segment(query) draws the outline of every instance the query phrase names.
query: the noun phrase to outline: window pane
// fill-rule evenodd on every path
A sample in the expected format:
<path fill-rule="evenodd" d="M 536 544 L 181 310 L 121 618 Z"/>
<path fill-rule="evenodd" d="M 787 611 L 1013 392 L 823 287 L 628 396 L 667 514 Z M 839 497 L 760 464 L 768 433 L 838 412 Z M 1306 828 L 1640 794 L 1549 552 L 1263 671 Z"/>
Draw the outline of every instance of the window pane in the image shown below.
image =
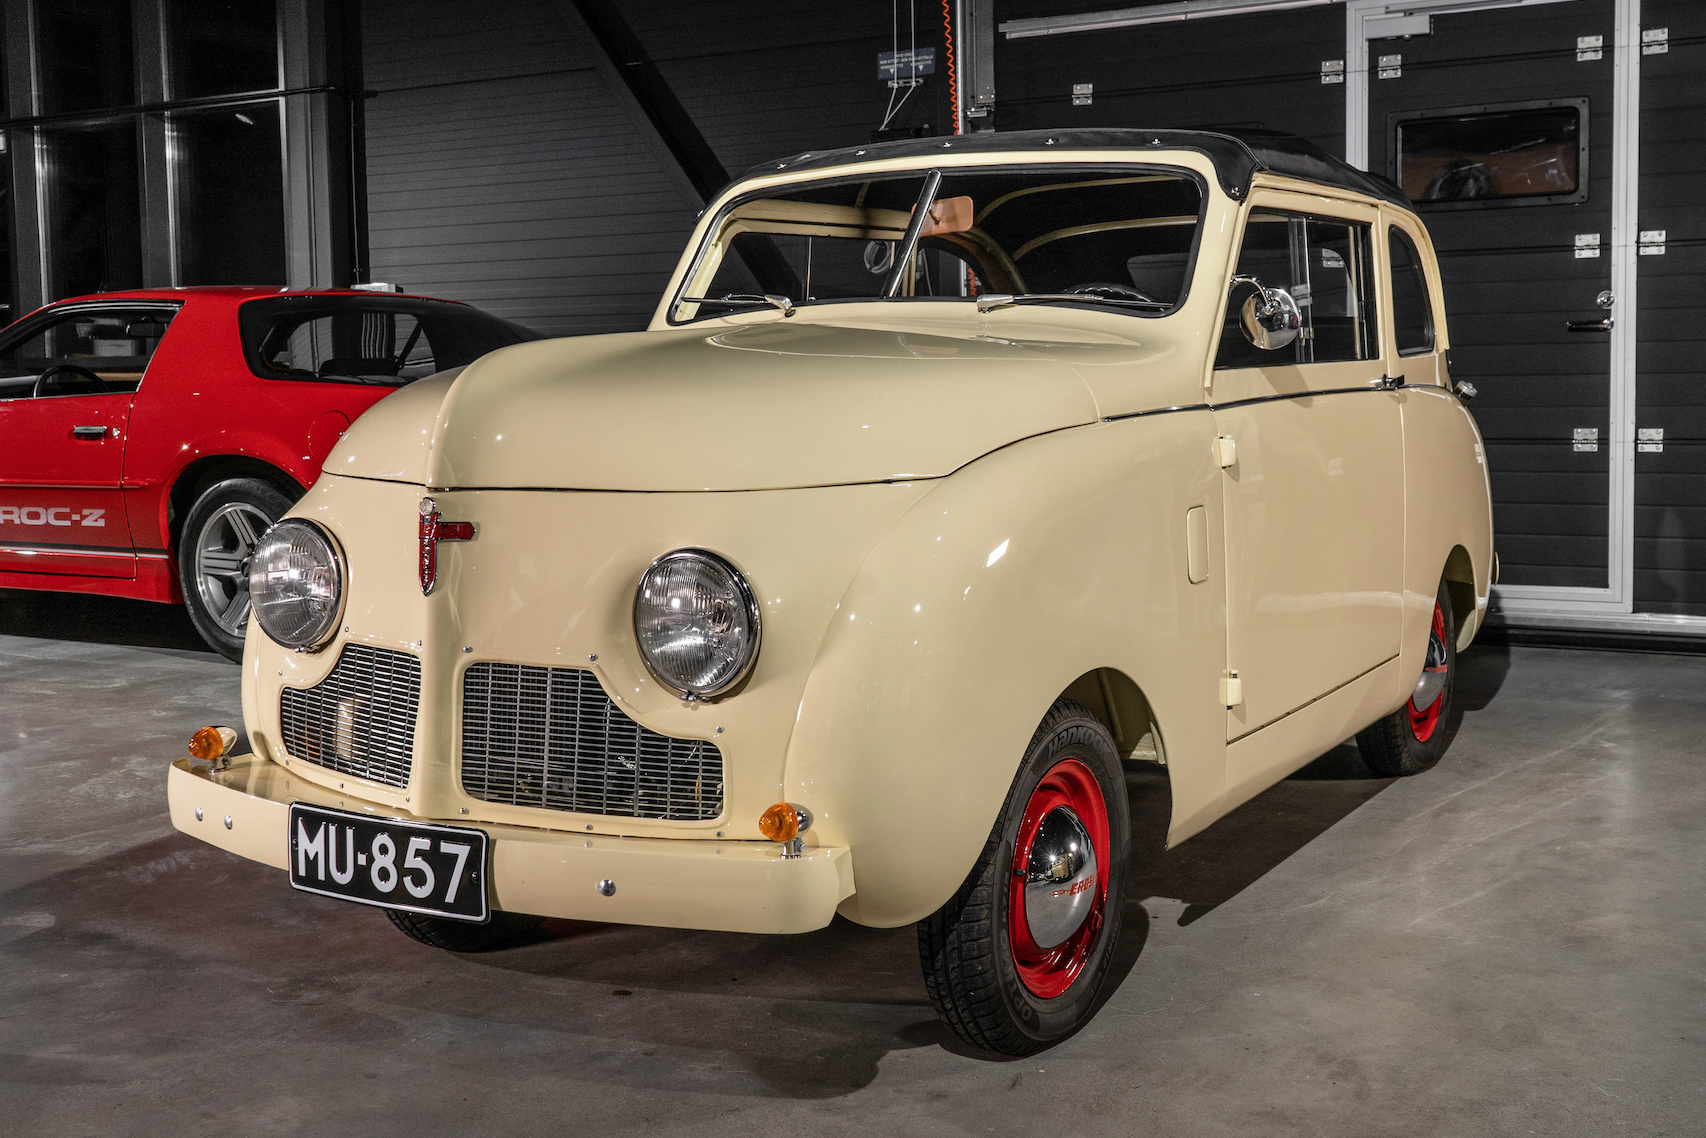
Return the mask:
<path fill-rule="evenodd" d="M 187 98 L 276 89 L 280 86 L 276 0 L 170 0 L 169 10 L 171 53 L 172 97 Z"/>
<path fill-rule="evenodd" d="M 135 101 L 131 0 L 53 0 L 36 5 L 39 33 L 42 110 L 45 114 L 134 105 Z"/>
<path fill-rule="evenodd" d="M 49 297 L 57 298 L 142 286 L 142 219 L 136 126 L 128 124 L 91 130 L 41 129 L 38 138 L 44 179 Z"/>
<path fill-rule="evenodd" d="M 1418 203 L 1502 199 L 1575 194 L 1580 186 L 1580 106 L 1566 106 L 1411 119 L 1398 124 L 1396 146 L 1399 181 L 1406 195 Z"/>
<path fill-rule="evenodd" d="M 1392 266 L 1393 314 L 1396 346 L 1401 355 L 1429 351 L 1433 346 L 1433 330 L 1431 308 L 1425 278 L 1419 256 L 1406 233 L 1395 227 L 1389 230 L 1390 255 Z"/>
<path fill-rule="evenodd" d="M 180 283 L 186 285 L 235 284 L 284 284 L 286 272 L 283 172 L 278 104 L 269 102 L 210 112 L 175 114 L 169 117 L 177 223 Z"/>
<path fill-rule="evenodd" d="M 490 351 L 535 337 L 533 333 L 467 306 L 427 300 L 296 296 L 250 301 L 241 307 L 238 323 L 252 371 L 269 378 L 322 379 L 352 379 L 397 384 L 468 363 Z"/>
<path fill-rule="evenodd" d="M 27 397 L 41 372 L 55 365 L 71 365 L 94 372 L 114 391 L 135 390 L 150 359 L 176 310 L 153 308 L 103 308 L 97 311 L 81 311 L 36 324 L 24 337 L 0 350 L 0 398 Z"/>
<path fill-rule="evenodd" d="M 1298 338 L 1285 348 L 1265 352 L 1247 341 L 1240 323 L 1242 305 L 1255 291 L 1250 285 L 1233 285 L 1216 362 L 1216 367 L 1256 367 L 1371 359 L 1376 355 L 1373 315 L 1368 293 L 1371 263 L 1368 225 L 1258 211 L 1252 214 L 1246 227 L 1236 273 L 1256 277 L 1264 286 L 1288 291 L 1300 310 L 1303 324 Z"/>

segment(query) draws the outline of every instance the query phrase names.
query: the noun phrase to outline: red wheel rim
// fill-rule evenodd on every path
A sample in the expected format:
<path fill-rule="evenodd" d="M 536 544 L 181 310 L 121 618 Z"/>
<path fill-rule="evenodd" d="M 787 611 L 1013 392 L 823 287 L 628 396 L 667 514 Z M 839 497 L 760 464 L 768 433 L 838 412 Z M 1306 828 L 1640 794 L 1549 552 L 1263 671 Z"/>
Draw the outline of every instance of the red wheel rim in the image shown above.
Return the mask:
<path fill-rule="evenodd" d="M 1015 843 L 1008 901 L 1008 931 L 1011 954 L 1021 981 L 1036 997 L 1052 998 L 1063 994 L 1079 976 L 1094 949 L 1104 922 L 1110 860 L 1108 815 L 1099 782 L 1087 766 L 1070 758 L 1053 767 L 1034 790 L 1025 808 Z M 1026 918 L 1025 899 L 1026 871 L 1041 822 L 1061 805 L 1070 808 L 1088 830 L 1097 860 L 1097 893 L 1091 910 L 1078 930 L 1064 942 L 1046 950 L 1037 945 Z"/>
<path fill-rule="evenodd" d="M 1418 742 L 1427 742 L 1437 729 L 1446 694 L 1446 689 L 1443 685 L 1438 694 L 1425 709 L 1417 709 L 1413 699 L 1408 703 L 1411 732 Z M 1448 667 L 1443 610 L 1436 600 L 1424 668 L 1424 678 L 1427 673 L 1445 674 Z"/>

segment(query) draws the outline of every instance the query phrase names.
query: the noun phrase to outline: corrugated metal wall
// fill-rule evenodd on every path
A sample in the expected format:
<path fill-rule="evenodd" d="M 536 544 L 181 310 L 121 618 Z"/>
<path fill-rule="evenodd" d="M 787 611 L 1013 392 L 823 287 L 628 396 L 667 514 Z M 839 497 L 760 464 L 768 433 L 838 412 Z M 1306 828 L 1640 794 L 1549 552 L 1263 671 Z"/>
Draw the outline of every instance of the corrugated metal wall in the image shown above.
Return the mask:
<path fill-rule="evenodd" d="M 1706 295 L 1706 182 L 1699 171 L 1706 148 L 1706 86 L 1701 79 L 1706 61 L 1706 8 L 1696 0 L 1647 0 L 1641 13 L 1644 28 L 1668 27 L 1668 51 L 1642 57 L 1640 231 L 1664 230 L 1666 253 L 1639 258 L 1640 350 L 1638 358 L 1637 427 L 1664 431 L 1663 450 L 1636 454 L 1635 595 L 1639 611 L 1706 615 L 1706 374 L 1706 336 L 1701 317 L 1701 298 Z"/>
<path fill-rule="evenodd" d="M 454 0 L 363 0 L 363 30 L 367 120 L 368 219 L 372 276 L 418 291 L 471 302 L 552 335 L 637 329 L 648 320 L 698 211 L 677 188 L 656 148 L 594 65 L 596 47 L 569 14 L 567 0 L 504 0 L 475 9 Z M 766 159 L 802 150 L 864 142 L 883 116 L 889 92 L 877 76 L 877 52 L 891 47 L 891 5 L 882 2 L 778 8 L 756 18 L 752 5 L 733 0 L 620 5 L 620 9 L 725 167 L 735 173 Z M 941 120 L 945 98 L 940 78 L 920 89 L 896 123 Z M 941 41 L 940 8 L 919 4 L 919 45 Z"/>
<path fill-rule="evenodd" d="M 365 82 L 377 95 L 367 101 L 368 210 L 372 275 L 416 291 L 467 301 L 551 335 L 619 331 L 644 325 L 697 212 L 676 189 L 660 161 L 594 68 L 590 43 L 571 37 L 569 27 L 550 0 L 513 0 L 472 9 L 456 0 L 365 0 L 363 15 Z"/>

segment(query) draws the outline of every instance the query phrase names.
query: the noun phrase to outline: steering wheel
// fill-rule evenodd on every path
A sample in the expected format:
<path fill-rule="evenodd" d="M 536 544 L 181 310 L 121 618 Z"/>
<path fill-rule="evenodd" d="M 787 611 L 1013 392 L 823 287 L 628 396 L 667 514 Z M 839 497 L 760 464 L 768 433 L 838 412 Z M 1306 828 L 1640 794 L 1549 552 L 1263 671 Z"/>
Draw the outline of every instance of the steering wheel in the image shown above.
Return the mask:
<path fill-rule="evenodd" d="M 1157 299 L 1129 285 L 1111 282 L 1092 282 L 1073 286 L 1065 290 L 1069 293 L 1082 294 L 1101 294 L 1117 299 L 1134 300 L 1149 303 L 1160 303 Z"/>
<path fill-rule="evenodd" d="M 93 371 L 74 364 L 56 364 L 43 371 L 37 378 L 32 390 L 32 398 L 50 394 L 72 394 L 105 393 L 109 390 L 104 380 Z M 49 388 L 69 387 L 74 390 L 49 390 Z M 75 390 L 88 387 L 87 391 Z M 62 375 L 69 378 L 61 379 Z"/>

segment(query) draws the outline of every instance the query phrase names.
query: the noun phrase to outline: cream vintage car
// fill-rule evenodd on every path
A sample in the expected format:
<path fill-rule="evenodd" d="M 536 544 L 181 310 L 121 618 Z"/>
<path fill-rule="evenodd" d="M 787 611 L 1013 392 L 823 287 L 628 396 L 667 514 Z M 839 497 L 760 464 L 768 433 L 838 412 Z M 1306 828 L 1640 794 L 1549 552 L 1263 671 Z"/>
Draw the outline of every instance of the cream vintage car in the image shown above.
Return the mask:
<path fill-rule="evenodd" d="M 1445 748 L 1455 659 L 1481 622 L 1494 565 L 1484 449 L 1452 376 L 1437 266 L 1426 231 L 1396 189 L 1290 139 L 1176 131 L 1099 130 L 976 135 L 803 154 L 745 175 L 709 205 L 647 331 L 514 345 L 396 393 L 362 417 L 252 559 L 254 615 L 242 664 L 245 746 L 231 729 L 205 729 L 169 773 L 171 820 L 184 833 L 287 872 L 296 888 L 380 907 L 411 937 L 455 951 L 502 946 L 544 917 L 764 933 L 818 930 L 836 916 L 879 928 L 917 923 L 926 987 L 946 1024 L 978 1047 L 1019 1055 L 1059 1040 L 1089 1017 L 1120 932 L 1131 845 L 1125 763 L 1161 764 L 1171 785 L 1170 843 L 1184 839 L 1353 734 L 1372 768 L 1387 776 L 1424 769 Z"/>

